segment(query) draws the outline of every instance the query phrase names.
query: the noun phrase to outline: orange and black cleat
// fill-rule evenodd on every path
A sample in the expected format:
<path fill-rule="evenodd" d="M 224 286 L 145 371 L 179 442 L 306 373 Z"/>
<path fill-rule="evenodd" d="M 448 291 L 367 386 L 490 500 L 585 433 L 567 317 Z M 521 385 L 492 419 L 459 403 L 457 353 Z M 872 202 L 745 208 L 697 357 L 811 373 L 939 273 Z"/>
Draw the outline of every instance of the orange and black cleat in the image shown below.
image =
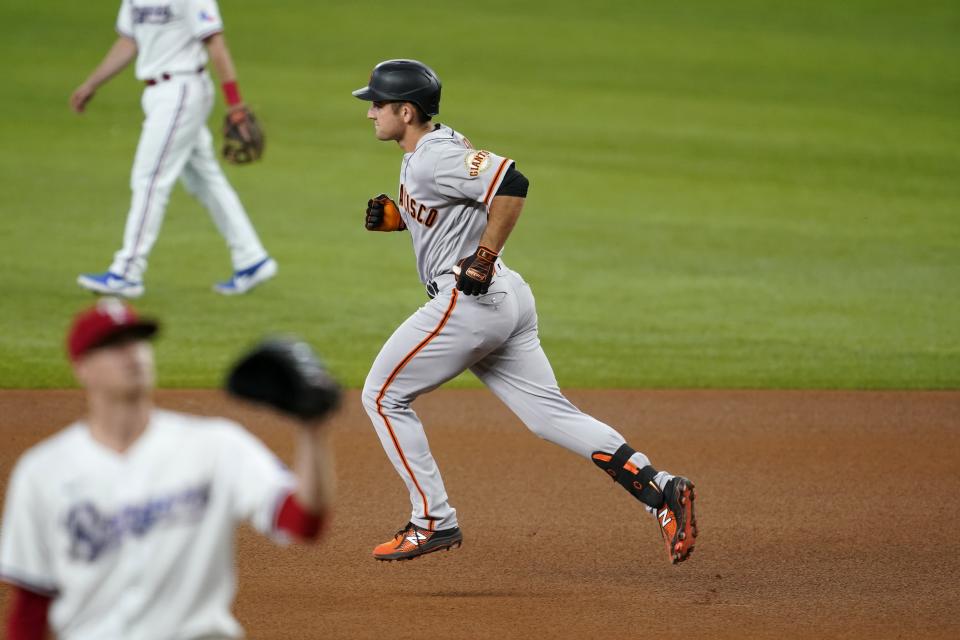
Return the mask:
<path fill-rule="evenodd" d="M 696 495 L 693 483 L 684 477 L 677 476 L 668 481 L 663 491 L 664 497 L 664 503 L 656 514 L 671 562 L 675 564 L 684 561 L 693 551 L 698 532 L 694 508 L 694 503 Z"/>
<path fill-rule="evenodd" d="M 411 522 L 395 534 L 391 540 L 377 546 L 373 551 L 374 558 L 381 561 L 410 560 L 429 553 L 461 546 L 462 542 L 462 534 L 458 527 L 436 531 L 432 531 L 416 526 Z"/>

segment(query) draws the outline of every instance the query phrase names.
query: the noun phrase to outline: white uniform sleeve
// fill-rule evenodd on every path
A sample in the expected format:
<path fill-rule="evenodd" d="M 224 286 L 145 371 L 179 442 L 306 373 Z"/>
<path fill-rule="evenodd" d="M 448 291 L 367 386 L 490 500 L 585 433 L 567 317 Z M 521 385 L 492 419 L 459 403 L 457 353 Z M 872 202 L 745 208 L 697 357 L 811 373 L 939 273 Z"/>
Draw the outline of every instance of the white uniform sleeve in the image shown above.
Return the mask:
<path fill-rule="evenodd" d="M 436 164 L 434 177 L 439 191 L 446 198 L 473 200 L 489 206 L 507 171 L 513 161 L 484 150 L 469 149 L 450 145 L 442 151 Z"/>
<path fill-rule="evenodd" d="M 222 453 L 223 474 L 229 487 L 233 514 L 236 519 L 249 521 L 261 534 L 275 535 L 275 520 L 279 506 L 284 498 L 296 489 L 296 478 L 286 467 L 261 441 L 240 426 L 229 422 Z"/>
<path fill-rule="evenodd" d="M 37 484 L 27 471 L 27 466 L 22 459 L 12 473 L 7 493 L 0 533 L 0 576 L 3 580 L 43 595 L 55 595 L 57 588 L 48 538 L 50 526 L 44 522 L 45 509 L 40 497 Z"/>
<path fill-rule="evenodd" d="M 192 33 L 195 37 L 201 40 L 216 33 L 222 32 L 224 28 L 216 0 L 187 0 L 186 7 L 187 14 L 186 18 Z"/>
<path fill-rule="evenodd" d="M 130 38 L 134 38 L 132 7 L 130 0 L 121 0 L 121 5 L 119 11 L 115 28 L 118 34 Z"/>

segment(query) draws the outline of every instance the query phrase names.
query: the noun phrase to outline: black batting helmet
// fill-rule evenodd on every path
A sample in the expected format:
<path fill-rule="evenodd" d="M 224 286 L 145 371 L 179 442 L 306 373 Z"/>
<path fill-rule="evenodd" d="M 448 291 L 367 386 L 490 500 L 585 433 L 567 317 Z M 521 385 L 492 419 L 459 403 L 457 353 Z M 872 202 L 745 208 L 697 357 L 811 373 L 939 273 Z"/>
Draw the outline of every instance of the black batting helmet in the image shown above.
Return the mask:
<path fill-rule="evenodd" d="M 441 83 L 435 72 L 422 62 L 406 59 L 396 59 L 380 62 L 372 71 L 368 85 L 351 93 L 360 100 L 375 101 L 401 101 L 414 103 L 429 116 L 435 116 L 439 114 Z"/>

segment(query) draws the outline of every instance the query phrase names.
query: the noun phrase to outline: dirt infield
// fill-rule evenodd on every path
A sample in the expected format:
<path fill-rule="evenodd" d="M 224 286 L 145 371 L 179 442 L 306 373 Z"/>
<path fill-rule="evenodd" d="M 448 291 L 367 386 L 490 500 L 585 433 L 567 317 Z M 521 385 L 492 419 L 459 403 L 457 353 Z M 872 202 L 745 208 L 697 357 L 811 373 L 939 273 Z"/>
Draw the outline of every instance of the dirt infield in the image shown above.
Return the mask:
<path fill-rule="evenodd" d="M 382 564 L 371 559 L 369 551 L 407 521 L 406 491 L 384 455 L 354 391 L 334 422 L 340 492 L 333 528 L 324 543 L 314 547 L 278 548 L 245 529 L 238 538 L 240 586 L 235 611 L 252 639 L 623 637 L 743 638 L 748 637 L 954 638 L 960 636 L 960 535 L 960 392 L 768 392 L 594 391 L 569 393 L 579 407 L 616 427 L 657 466 L 689 475 L 698 484 L 700 536 L 696 554 L 685 565 L 669 566 L 653 519 L 590 463 L 533 436 L 486 391 L 440 391 L 417 402 L 464 531 L 464 547 L 405 563 Z M 4 489 L 13 461 L 25 449 L 82 413 L 83 397 L 76 391 L 0 391 L 0 488 Z M 238 418 L 289 462 L 294 438 L 266 414 L 249 412 L 210 391 L 160 391 L 157 403 L 167 408 Z"/>

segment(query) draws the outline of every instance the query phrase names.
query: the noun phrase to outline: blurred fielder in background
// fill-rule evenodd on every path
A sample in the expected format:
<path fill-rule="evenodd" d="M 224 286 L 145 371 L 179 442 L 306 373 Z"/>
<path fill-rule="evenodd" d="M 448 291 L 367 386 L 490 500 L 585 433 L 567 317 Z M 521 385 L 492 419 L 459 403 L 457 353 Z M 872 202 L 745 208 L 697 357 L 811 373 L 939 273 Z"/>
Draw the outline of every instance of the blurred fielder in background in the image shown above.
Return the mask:
<path fill-rule="evenodd" d="M 0 535 L 0 577 L 14 586 L 6 637 L 10 640 L 41 640 L 49 627 L 63 640 L 94 640 L 240 638 L 243 632 L 230 611 L 235 589 L 233 531 L 242 520 L 280 541 L 317 539 L 327 522 L 335 482 L 327 431 L 319 421 L 334 402 L 315 409 L 298 427 L 295 465 L 292 474 L 261 442 L 237 424 L 226 419 L 198 417 L 154 408 L 154 359 L 150 338 L 159 329 L 155 321 L 142 318 L 117 298 L 102 298 L 96 305 L 77 315 L 69 332 L 68 349 L 76 377 L 86 392 L 89 415 L 27 451 L 19 460 L 10 479 Z M 317 381 L 316 370 L 304 344 L 299 343 L 292 358 L 286 350 L 280 355 L 292 381 L 302 374 L 307 386 Z M 276 374 L 248 357 L 245 376 L 250 383 Z"/>
<path fill-rule="evenodd" d="M 146 85 L 141 101 L 145 116 L 131 174 L 132 201 L 127 218 L 122 247 L 116 254 L 107 272 L 79 275 L 77 284 L 97 293 L 136 298 L 144 293 L 143 279 L 149 254 L 157 238 L 172 188 L 177 179 L 206 207 L 229 247 L 234 272 L 232 278 L 213 287 L 223 295 L 242 294 L 276 274 L 278 265 L 267 254 L 242 205 L 215 158 L 212 135 L 205 124 L 214 103 L 214 86 L 205 68 L 209 58 L 220 80 L 229 112 L 228 119 L 248 135 L 258 127 L 241 100 L 233 62 L 222 33 L 223 27 L 216 0 L 169 0 L 161 4 L 139 0 L 122 0 L 116 25 L 119 36 L 101 63 L 70 97 L 70 106 L 78 113 L 82 113 L 98 88 L 136 59 L 136 77 Z"/>

